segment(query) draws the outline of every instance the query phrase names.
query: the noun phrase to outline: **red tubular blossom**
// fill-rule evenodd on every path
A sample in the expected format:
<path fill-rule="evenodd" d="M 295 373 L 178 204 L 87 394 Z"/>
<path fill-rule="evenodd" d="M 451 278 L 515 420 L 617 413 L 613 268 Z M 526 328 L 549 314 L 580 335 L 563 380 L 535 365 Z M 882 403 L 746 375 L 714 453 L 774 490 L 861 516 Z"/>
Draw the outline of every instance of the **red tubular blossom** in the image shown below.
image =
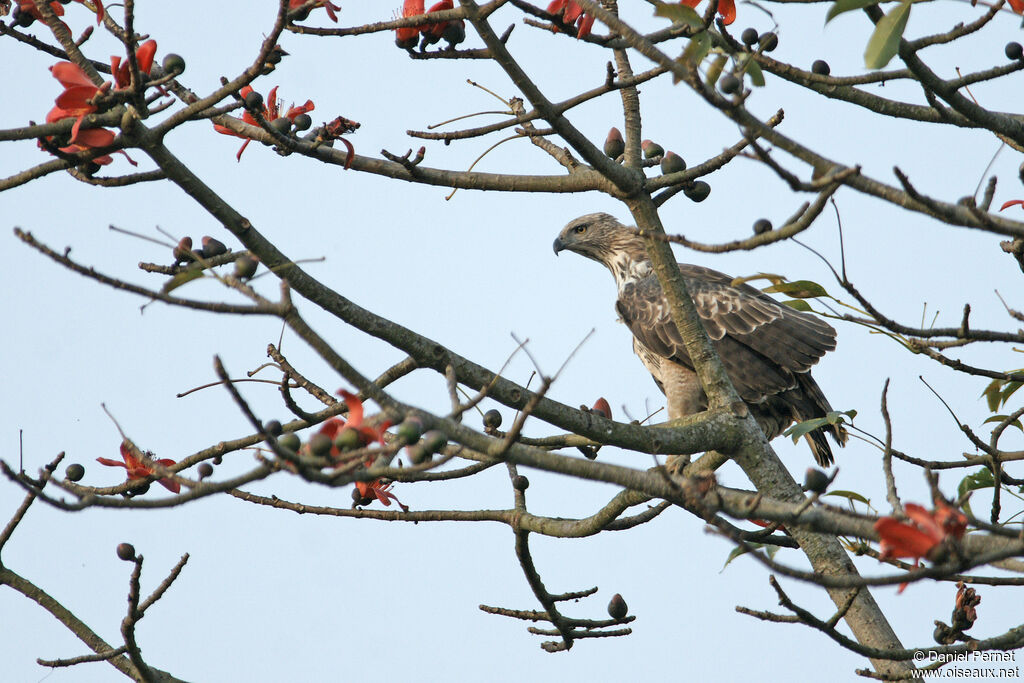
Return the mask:
<path fill-rule="evenodd" d="M 411 49 L 416 46 L 421 27 L 407 27 L 396 29 L 396 44 L 403 49 Z M 405 0 L 400 14 L 401 18 L 420 15 L 424 13 L 424 0 Z"/>
<path fill-rule="evenodd" d="M 890 516 L 879 519 L 874 526 L 880 537 L 880 560 L 895 558 L 904 558 L 913 559 L 916 567 L 922 558 L 934 560 L 939 548 L 949 539 L 961 539 L 965 533 L 967 520 L 963 513 L 938 499 L 934 510 L 930 511 L 919 505 L 912 503 L 904 504 L 904 510 L 911 523 L 904 522 Z M 905 588 L 906 584 L 901 584 L 900 593 Z"/>
<path fill-rule="evenodd" d="M 557 16 L 561 13 L 561 19 L 564 24 L 576 26 L 576 38 L 582 38 L 590 34 L 595 18 L 592 14 L 585 12 L 580 5 L 572 0 L 554 0 L 547 6 L 547 13 Z"/>
<path fill-rule="evenodd" d="M 109 82 L 97 87 L 78 66 L 70 62 L 60 62 L 50 68 L 51 74 L 66 88 L 55 100 L 56 106 L 47 114 L 46 121 L 53 122 L 68 118 L 76 118 L 70 141 L 74 143 L 80 142 L 80 127 L 85 116 L 98 110 L 93 100 L 96 96 L 104 93 L 111 87 Z"/>
<path fill-rule="evenodd" d="M 156 40 L 149 40 L 138 47 L 135 53 L 138 66 L 140 72 L 149 75 L 151 71 L 157 46 Z M 117 89 L 129 87 L 131 79 L 129 62 L 126 58 L 123 62 L 121 56 L 111 56 L 111 69 Z"/>
<path fill-rule="evenodd" d="M 131 445 L 126 441 L 122 441 L 120 451 L 123 462 L 106 458 L 97 458 L 97 462 L 106 466 L 125 467 L 128 479 L 133 480 L 144 479 L 154 474 L 154 469 L 146 465 L 131 452 L 135 445 Z M 163 486 L 174 493 L 179 493 L 180 485 L 171 478 L 166 477 L 156 480 Z M 166 467 L 177 463 L 173 460 L 164 458 L 152 461 Z"/>
<path fill-rule="evenodd" d="M 724 24 L 728 25 L 734 23 L 736 16 L 735 0 L 719 0 L 717 9 L 717 13 L 721 16 Z M 701 0 L 681 0 L 680 4 L 684 4 L 694 9 L 699 4 Z M 1017 0 L 1023 3 L 1024 0 Z"/>
<path fill-rule="evenodd" d="M 276 86 L 268 93 L 262 113 L 264 120 L 271 121 L 281 117 L 280 110 L 280 104 L 277 98 L 278 87 Z M 315 106 L 313 102 L 307 99 L 304 104 L 291 106 L 283 116 L 291 121 L 301 114 L 314 110 Z M 219 124 L 214 124 L 215 130 L 222 134 L 245 138 L 247 137 Z M 243 113 L 242 120 L 249 125 L 258 126 L 258 121 L 247 111 Z M 246 86 L 239 91 L 240 97 L 244 100 L 248 94 L 255 91 L 251 86 Z M 251 140 L 247 138 L 235 156 L 238 161 Z"/>
<path fill-rule="evenodd" d="M 337 12 L 341 10 L 341 7 L 327 0 L 321 0 L 314 5 L 314 8 L 324 8 L 332 22 L 337 23 Z M 307 0 L 289 0 L 289 10 L 293 10 L 306 4 Z"/>
<path fill-rule="evenodd" d="M 1008 4 L 1010 5 L 1012 11 L 1018 14 L 1024 14 L 1024 0 L 1008 0 Z"/>

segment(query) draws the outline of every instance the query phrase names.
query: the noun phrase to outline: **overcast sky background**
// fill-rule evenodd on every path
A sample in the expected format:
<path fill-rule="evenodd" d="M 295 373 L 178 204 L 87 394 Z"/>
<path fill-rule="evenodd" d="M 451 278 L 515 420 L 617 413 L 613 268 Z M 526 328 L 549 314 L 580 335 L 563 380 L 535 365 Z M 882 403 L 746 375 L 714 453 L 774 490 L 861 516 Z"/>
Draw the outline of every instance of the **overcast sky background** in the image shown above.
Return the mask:
<path fill-rule="evenodd" d="M 523 623 L 483 614 L 477 605 L 539 608 L 517 565 L 509 528 L 492 524 L 410 524 L 314 517 L 253 506 L 225 496 L 166 511 L 87 511 L 70 515 L 36 503 L 4 552 L 5 564 L 47 591 L 116 646 L 131 565 L 115 558 L 116 543 L 129 540 L 146 559 L 142 585 L 148 594 L 184 552 L 192 557 L 177 583 L 137 627 L 146 661 L 186 680 L 634 680 L 637 676 L 729 682 L 756 672 L 765 680 L 853 679 L 866 662 L 802 626 L 765 624 L 736 613 L 733 607 L 778 608 L 764 569 L 747 557 L 720 571 L 731 548 L 687 513 L 673 509 L 641 528 L 577 541 L 531 537 L 536 564 L 553 593 L 600 586 L 597 596 L 564 607 L 569 616 L 603 618 L 609 597 L 619 591 L 637 618 L 626 638 L 579 641 L 569 653 L 545 654 Z M 545 373 L 557 369 L 592 327 L 595 331 L 550 390 L 553 398 L 575 406 L 605 396 L 618 419 L 641 418 L 663 399 L 630 348 L 629 330 L 615 321 L 613 278 L 598 265 L 568 253 L 555 259 L 550 244 L 567 220 L 597 210 L 629 218 L 623 206 L 603 195 L 502 195 L 422 187 L 276 155 L 256 142 L 236 164 L 239 141 L 198 122 L 168 136 L 168 147 L 293 259 L 326 257 L 307 269 L 350 299 L 496 371 L 524 337 Z M 169 262 L 168 249 L 109 231 L 110 224 L 158 237 L 156 225 L 177 236 L 215 235 L 237 249 L 229 234 L 168 182 L 104 191 L 55 175 L 0 195 L 0 290 L 6 294 L 0 456 L 17 467 L 22 432 L 25 470 L 34 472 L 61 451 L 86 467 L 85 484 L 114 485 L 124 472 L 96 464 L 95 457 L 118 457 L 119 434 L 99 405 L 104 402 L 137 444 L 172 460 L 251 431 L 223 389 L 213 387 L 177 400 L 175 394 L 214 380 L 212 357 L 219 353 L 234 377 L 260 366 L 281 328 L 274 320 L 220 316 L 153 305 L 71 274 L 22 245 L 10 232 L 15 225 L 100 271 L 157 288 L 162 280 L 137 271 L 139 261 Z M 500 105 L 466 78 L 507 97 L 519 94 L 496 66 L 486 62 L 412 61 L 384 34 L 341 40 L 286 35 L 280 43 L 292 55 L 255 85 L 265 94 L 276 84 L 285 102 L 314 100 L 316 123 L 342 115 L 363 123 L 350 139 L 360 155 L 420 147 L 404 132 Z M 1020 310 L 1021 273 L 993 236 L 951 227 L 839 190 L 849 277 L 887 314 L 903 322 L 955 326 L 969 301 L 975 328 L 1015 329 L 993 290 Z M 898 164 L 923 192 L 948 200 L 972 194 L 1000 143 L 989 134 L 871 117 L 851 106 L 810 96 L 768 75 L 769 87 L 755 93 L 749 106 L 765 117 L 784 107 L 784 131 L 830 157 L 895 185 L 891 169 Z M 813 372 L 836 410 L 858 409 L 857 427 L 882 436 L 879 396 L 887 377 L 895 447 L 921 458 L 954 459 L 970 447 L 943 406 L 917 377 L 922 375 L 963 420 L 986 434 L 982 379 L 956 375 L 854 325 L 839 325 L 839 346 Z M 188 61 L 183 82 L 204 94 L 248 65 L 273 21 L 273 2 L 221 1 L 183 10 L 178 3 L 138 2 L 136 27 Z M 743 238 L 761 216 L 781 225 L 803 201 L 760 164 L 740 158 L 712 177 L 710 199 L 697 205 L 679 195 L 661 210 L 667 230 L 709 243 Z M 8 589 L 0 592 L 2 678 L 11 681 L 118 681 L 121 675 L 102 663 L 49 672 L 34 659 L 77 656 L 88 649 L 38 606 Z M 683 87 L 665 80 L 641 87 L 644 133 L 695 165 L 741 139 L 735 127 Z M 524 25 L 511 7 L 492 18 L 498 30 L 518 21 L 508 46 L 554 102 L 603 83 L 609 54 Z M 822 26 L 827 6 L 771 7 L 781 26 L 777 58 L 805 66 L 825 57 L 836 74 L 859 74 L 871 23 L 855 12 Z M 55 59 L 0 39 L 0 128 L 43 119 L 61 88 L 46 70 Z M 399 498 L 415 510 L 509 508 L 513 496 L 503 469 L 466 480 L 394 487 Z M 956 587 L 918 583 L 898 597 L 893 587 L 873 590 L 906 646 L 928 646 L 936 618 L 948 622 Z M 805 249 L 787 242 L 752 252 L 711 257 L 679 250 L 679 257 L 737 275 L 769 272 L 818 281 L 837 293 L 826 267 Z M 615 487 L 527 471 L 531 512 L 572 518 L 591 514 L 616 494 Z M 933 48 L 925 54 L 944 77 L 1004 62 L 1003 43 L 1020 38 L 1019 19 L 1009 14 L 954 49 Z M 404 355 L 300 302 L 302 314 L 362 372 L 373 377 Z M 857 490 L 887 512 L 877 449 L 854 439 L 838 456 L 837 488 Z M 560 173 L 559 165 L 521 139 L 492 150 L 475 168 L 486 172 Z M 983 586 L 975 637 L 989 637 L 1020 623 L 1019 595 Z M 321 489 L 280 475 L 249 489 L 294 501 L 348 507 L 349 489 Z M 926 35 L 980 15 L 965 2 L 915 6 L 907 36 Z M 622 119 L 616 94 L 569 112 L 569 119 L 598 142 Z M 393 386 L 398 398 L 444 413 L 448 402 L 441 377 L 423 371 Z M 426 166 L 465 170 L 496 138 L 427 146 Z M 287 333 L 283 349 L 306 375 L 332 390 L 346 385 Z M 1019 102 L 1020 75 L 971 91 L 985 107 L 1013 111 Z M 831 209 L 801 238 L 837 265 L 840 241 Z M 995 204 L 1024 195 L 1017 177 L 1018 155 L 1004 149 L 991 170 L 1001 177 Z M 32 143 L 4 143 L 0 163 L 3 177 L 47 159 Z M 263 419 L 289 417 L 272 385 L 242 384 Z M 1009 348 L 964 350 L 963 359 L 1001 370 L 1024 365 Z M 383 2 L 347 2 L 341 26 L 390 18 Z M 835 608 L 822 592 L 784 581 L 793 598 L 826 619 Z M 798 477 L 812 461 L 807 446 L 779 438 L 773 445 Z M 903 500 L 928 502 L 919 471 L 895 465 Z M 735 28 L 771 29 L 771 19 L 753 5 L 740 4 Z M 8 519 L 22 498 L 20 488 L 0 480 L 0 520 Z M 622 13 L 642 27 L 658 26 L 645 2 L 622 2 Z M 250 452 L 229 455 L 214 476 L 224 478 L 253 466 Z M 600 460 L 649 468 L 649 456 L 603 449 Z M 238 296 L 204 280 L 181 293 L 237 301 Z M 119 48 L 99 35 L 85 46 L 88 56 L 104 60 Z M 83 7 L 71 4 L 66 18 L 76 35 L 92 20 Z M 533 366 L 519 354 L 505 375 L 524 384 Z M 740 469 L 728 464 L 718 473 L 721 483 L 748 488 Z M 911 86 L 889 83 L 884 95 L 922 100 Z M 942 489 L 952 495 L 963 471 L 943 474 Z M 858 562 L 867 574 L 891 573 L 872 559 Z M 805 568 L 802 554 L 782 551 L 777 559 Z M 257 280 L 265 295 L 276 297 L 276 282 Z M 539 421 L 529 421 L 528 435 L 550 433 Z M 105 172 L 130 172 L 122 157 Z M 1016 431 L 1002 445 L 1022 447 Z"/>

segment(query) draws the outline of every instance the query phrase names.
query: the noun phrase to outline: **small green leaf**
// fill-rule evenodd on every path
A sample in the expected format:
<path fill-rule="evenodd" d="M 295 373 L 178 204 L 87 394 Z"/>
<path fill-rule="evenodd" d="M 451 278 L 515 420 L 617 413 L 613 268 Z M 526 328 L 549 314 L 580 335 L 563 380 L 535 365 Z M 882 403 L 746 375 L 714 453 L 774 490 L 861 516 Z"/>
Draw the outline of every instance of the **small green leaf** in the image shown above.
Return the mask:
<path fill-rule="evenodd" d="M 783 432 L 784 435 L 792 437 L 794 444 L 803 436 L 830 423 L 827 417 L 822 417 L 798 422 Z"/>
<path fill-rule="evenodd" d="M 203 277 L 203 272 L 202 268 L 188 268 L 176 274 L 162 286 L 161 291 L 163 294 L 167 294 L 181 286 L 193 280 Z"/>
<path fill-rule="evenodd" d="M 680 59 L 691 68 L 695 68 L 701 63 L 712 47 L 712 40 L 707 31 L 702 31 L 691 37 L 687 46 L 684 50 Z"/>
<path fill-rule="evenodd" d="M 703 21 L 694 9 L 686 5 L 679 3 L 668 3 L 658 2 L 655 7 L 655 16 L 657 16 L 669 19 L 674 23 L 680 23 L 695 28 L 704 28 Z"/>
<path fill-rule="evenodd" d="M 849 500 L 860 502 L 866 505 L 870 505 L 870 500 L 858 493 L 852 491 L 842 490 L 833 490 L 823 495 L 828 496 L 834 496 L 846 498 Z"/>
<path fill-rule="evenodd" d="M 740 556 L 749 552 L 748 547 L 740 546 L 736 546 L 729 554 L 720 571 L 720 573 L 735 559 Z M 761 547 L 761 544 L 752 544 L 746 544 L 751 548 Z"/>
<path fill-rule="evenodd" d="M 806 280 L 799 280 L 795 281 L 776 284 L 762 290 L 768 293 L 782 293 L 793 297 L 802 299 L 807 298 L 814 298 L 824 296 L 829 296 L 826 290 L 820 285 L 812 281 Z"/>
<path fill-rule="evenodd" d="M 897 52 L 899 44 L 908 21 L 912 0 L 904 0 L 891 10 L 878 22 L 865 50 L 865 66 L 870 69 L 879 69 L 885 67 Z"/>
<path fill-rule="evenodd" d="M 1007 401 L 1024 383 L 1017 381 L 1008 381 L 1003 388 L 1001 394 L 1001 401 L 1004 406 Z"/>
<path fill-rule="evenodd" d="M 986 399 L 989 411 L 995 412 L 1001 405 L 1001 390 L 1005 380 L 993 379 L 986 387 L 982 394 Z"/>
<path fill-rule="evenodd" d="M 713 88 L 717 82 L 726 64 L 728 59 L 723 53 L 715 57 L 708 68 L 705 77 L 705 82 L 708 87 Z"/>
<path fill-rule="evenodd" d="M 781 301 L 780 303 L 799 311 L 812 312 L 813 310 L 809 303 L 800 299 Z"/>
<path fill-rule="evenodd" d="M 878 0 L 837 0 L 830 8 L 826 16 L 825 22 L 826 24 L 839 15 L 849 11 L 863 8 L 875 4 L 877 4 Z"/>
<path fill-rule="evenodd" d="M 765 79 L 762 71 L 758 63 L 752 59 L 748 59 L 744 67 L 745 72 L 749 75 L 751 84 L 757 87 L 765 87 Z"/>
<path fill-rule="evenodd" d="M 993 415 L 985 420 L 984 420 L 983 424 L 986 424 L 996 422 L 1003 422 L 1009 415 Z M 1024 433 L 1024 428 L 1018 418 L 1009 423 L 1009 426 L 1013 426 L 1020 430 Z"/>
<path fill-rule="evenodd" d="M 976 472 L 966 476 L 962 479 L 958 485 L 958 498 L 964 501 L 962 505 L 965 511 L 969 514 L 973 515 L 969 503 L 969 499 L 964 498 L 967 493 L 978 489 L 994 487 L 995 483 L 991 470 L 983 468 Z"/>

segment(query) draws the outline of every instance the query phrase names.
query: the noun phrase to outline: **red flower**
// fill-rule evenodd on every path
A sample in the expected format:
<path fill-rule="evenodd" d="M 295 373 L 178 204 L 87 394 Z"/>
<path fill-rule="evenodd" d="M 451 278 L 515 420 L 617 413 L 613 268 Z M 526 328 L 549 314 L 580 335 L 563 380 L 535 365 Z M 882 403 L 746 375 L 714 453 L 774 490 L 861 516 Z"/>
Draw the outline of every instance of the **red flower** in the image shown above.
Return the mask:
<path fill-rule="evenodd" d="M 718 4 L 717 13 L 722 16 L 723 23 L 727 25 L 731 24 L 735 21 L 736 15 L 735 0 L 719 0 Z M 694 9 L 700 2 L 700 0 L 681 0 L 680 4 L 684 4 Z"/>
<path fill-rule="evenodd" d="M 264 119 L 269 122 L 281 117 L 280 110 L 280 104 L 277 99 L 277 89 L 276 85 L 270 92 L 266 100 L 262 114 Z M 314 103 L 308 99 L 303 105 L 292 106 L 283 115 L 292 122 L 299 115 L 314 110 Z M 220 133 L 245 138 L 245 135 L 237 133 L 226 127 L 218 124 L 214 124 L 215 130 Z M 247 110 L 243 115 L 242 120 L 249 125 L 258 126 L 258 122 Z M 239 93 L 242 99 L 255 90 L 250 86 L 244 86 Z M 236 156 L 239 161 L 251 139 L 246 139 Z"/>
<path fill-rule="evenodd" d="M 150 74 L 157 46 L 156 40 L 149 40 L 138 47 L 135 53 L 139 70 L 146 75 Z M 129 61 L 125 59 L 123 65 L 121 56 L 111 56 L 111 70 L 118 90 L 130 86 L 131 76 L 129 66 Z"/>
<path fill-rule="evenodd" d="M 67 118 L 76 118 L 70 141 L 74 143 L 78 142 L 80 127 L 85 116 L 98 110 L 92 100 L 97 96 L 105 93 L 110 87 L 109 81 L 97 88 L 80 67 L 70 62 L 60 62 L 50 68 L 52 75 L 66 88 L 55 100 L 56 106 L 47 114 L 46 121 L 50 123 Z"/>
<path fill-rule="evenodd" d="M 376 426 L 364 425 L 364 408 L 360 399 L 355 395 L 343 389 L 338 392 L 348 406 L 347 420 L 338 417 L 328 420 L 321 426 L 320 433 L 327 435 L 333 441 L 343 429 L 355 429 L 364 445 L 376 442 L 384 444 L 384 433 L 391 425 L 390 421 L 384 421 Z M 375 499 L 388 507 L 393 499 L 403 510 L 408 511 L 408 507 L 401 503 L 390 490 L 393 484 L 386 484 L 380 478 L 365 482 L 354 482 L 359 496 L 358 504 L 369 504 Z M 368 468 L 373 465 L 375 458 L 370 456 L 363 464 Z M 331 456 L 340 457 L 340 451 L 332 445 Z"/>
<path fill-rule="evenodd" d="M 878 520 L 874 526 L 880 537 L 880 560 L 895 558 L 913 558 L 916 567 L 922 558 L 935 561 L 941 551 L 940 546 L 949 538 L 961 539 L 966 529 L 966 517 L 959 511 L 938 499 L 935 509 L 930 512 L 921 506 L 913 503 L 907 503 L 904 508 L 910 523 L 903 522 L 893 517 L 884 517 Z M 906 584 L 901 584 L 900 593 L 905 588 Z"/>
<path fill-rule="evenodd" d="M 34 19 L 42 21 L 43 17 L 35 6 L 33 0 L 18 0 L 19 6 L 19 12 L 27 13 L 31 15 Z M 98 24 L 102 21 L 105 15 L 105 11 L 101 0 L 90 0 L 94 6 Z M 49 3 L 52 10 L 56 16 L 64 16 L 64 11 L 61 3 L 55 0 Z M 85 4 L 85 0 L 75 0 L 78 2 Z"/>
<path fill-rule="evenodd" d="M 591 409 L 591 412 L 598 414 L 607 419 L 612 419 L 612 413 L 609 405 L 606 399 L 601 396 L 594 404 Z"/>
<path fill-rule="evenodd" d="M 370 482 L 355 482 L 355 486 L 361 497 L 359 504 L 369 504 L 375 498 L 381 502 L 384 506 L 390 506 L 390 501 L 393 500 L 407 513 L 409 510 L 408 506 L 404 505 L 390 490 L 393 484 L 384 485 L 380 479 L 376 479 Z M 365 462 L 367 468 L 372 465 L 373 461 L 372 459 Z"/>
<path fill-rule="evenodd" d="M 1012 206 L 1020 205 L 1020 206 L 1024 207 L 1024 200 L 1012 200 L 1005 202 L 1000 208 L 1000 212 Z M 1024 9 L 1024 0 L 1017 0 L 1021 5 L 1022 9 Z"/>
<path fill-rule="evenodd" d="M 396 44 L 403 49 L 413 49 L 417 44 L 420 27 L 408 27 L 396 29 Z M 402 11 L 400 16 L 403 18 L 419 15 L 424 13 L 424 0 L 404 0 Z"/>
<path fill-rule="evenodd" d="M 1024 0 L 1008 0 L 1010 6 L 1013 12 L 1020 14 L 1024 14 Z"/>
<path fill-rule="evenodd" d="M 132 450 L 136 448 L 127 441 L 123 441 L 120 447 L 120 451 L 123 462 L 101 457 L 96 459 L 100 463 L 107 466 L 125 467 L 129 480 L 145 479 L 154 473 L 153 468 L 146 466 L 141 459 L 134 456 Z M 156 480 L 170 491 L 177 494 L 180 490 L 180 485 L 171 478 L 167 477 Z M 164 458 L 152 461 L 166 467 L 176 464 L 174 460 Z"/>
<path fill-rule="evenodd" d="M 450 22 L 445 21 L 424 25 L 420 30 L 427 44 L 437 43 L 441 38 L 448 26 Z M 453 0 L 441 0 L 429 8 L 428 13 L 453 9 Z"/>
<path fill-rule="evenodd" d="M 562 14 L 562 22 L 570 26 L 575 24 L 577 28 L 577 38 L 582 38 L 590 34 L 595 18 L 592 14 L 583 11 L 580 5 L 572 0 L 553 0 L 546 9 L 548 13 L 554 15 Z"/>
<path fill-rule="evenodd" d="M 333 3 L 327 0 L 320 0 L 314 7 L 322 7 L 327 11 L 328 15 L 332 22 L 337 23 L 337 17 L 336 12 L 340 11 L 341 7 L 333 4 Z M 304 5 L 309 0 L 289 0 L 289 10 L 293 10 Z M 308 12 L 305 16 L 295 17 L 300 20 L 304 19 L 308 16 Z"/>

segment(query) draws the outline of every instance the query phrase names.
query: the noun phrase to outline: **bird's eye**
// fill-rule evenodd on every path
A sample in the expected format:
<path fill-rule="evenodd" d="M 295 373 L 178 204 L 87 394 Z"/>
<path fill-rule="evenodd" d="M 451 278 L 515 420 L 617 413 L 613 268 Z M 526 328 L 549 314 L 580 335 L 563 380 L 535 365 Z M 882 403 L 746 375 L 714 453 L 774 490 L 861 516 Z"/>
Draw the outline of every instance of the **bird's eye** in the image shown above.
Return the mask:
<path fill-rule="evenodd" d="M 584 234 L 587 230 L 588 225 L 578 225 L 573 228 L 574 233 L 579 234 Z"/>

